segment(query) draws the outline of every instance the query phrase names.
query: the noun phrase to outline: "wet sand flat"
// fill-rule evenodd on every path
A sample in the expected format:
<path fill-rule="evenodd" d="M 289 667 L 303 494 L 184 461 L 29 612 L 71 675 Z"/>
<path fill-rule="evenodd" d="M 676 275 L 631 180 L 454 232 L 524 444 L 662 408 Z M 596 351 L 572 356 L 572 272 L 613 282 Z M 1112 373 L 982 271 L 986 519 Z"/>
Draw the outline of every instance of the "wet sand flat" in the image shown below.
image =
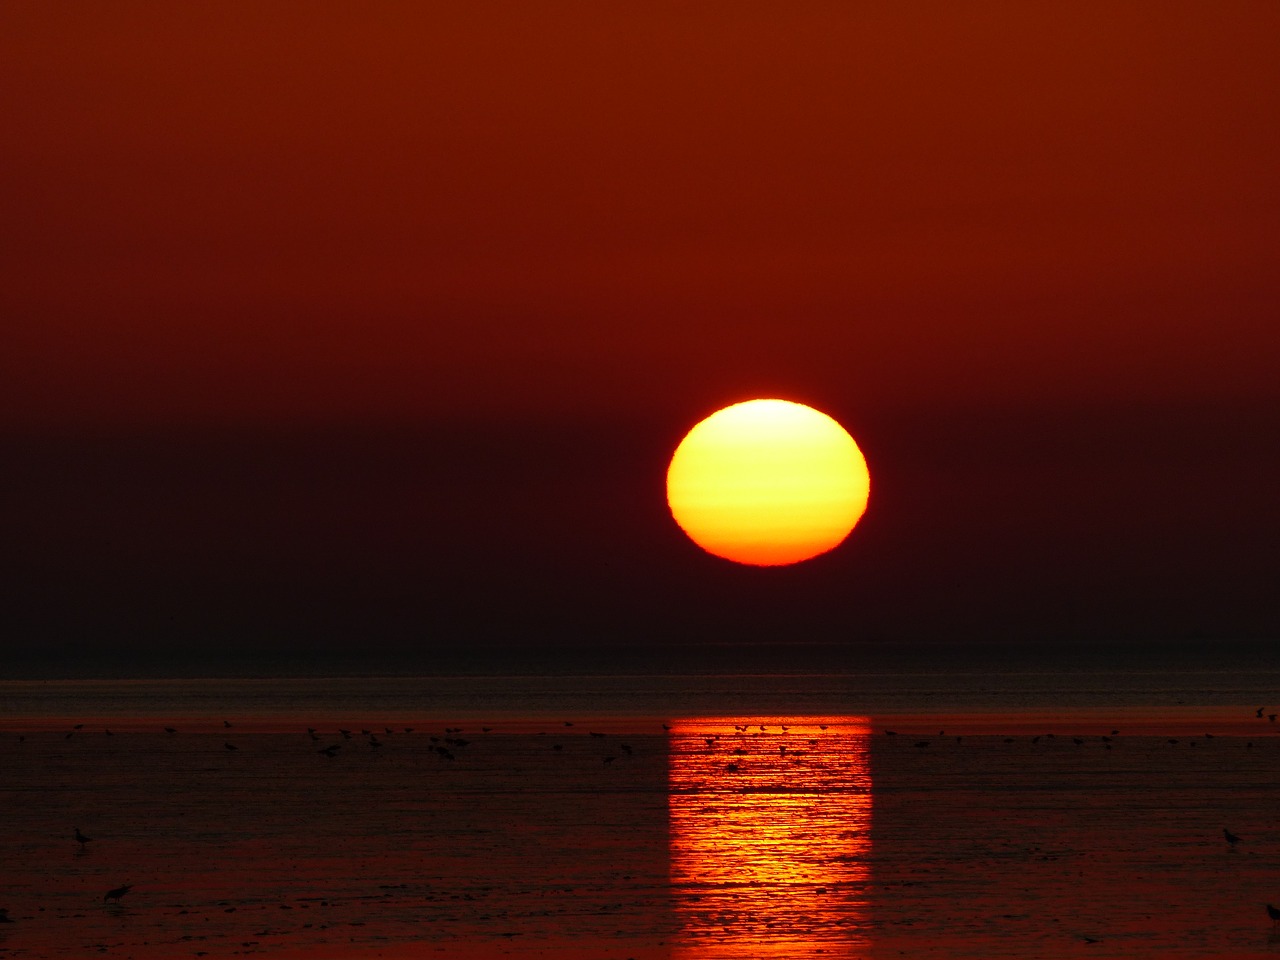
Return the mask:
<path fill-rule="evenodd" d="M 150 717 L 5 717 L 0 735 L 3 901 L 13 922 L 0 926 L 0 957 L 458 957 L 731 958 L 764 957 L 1262 957 L 1280 949 L 1263 904 L 1280 900 L 1280 739 L 1274 725 L 1241 707 L 1181 711 L 1066 711 L 858 716 L 761 714 L 474 721 L 408 714 L 376 726 L 358 717 L 308 733 L 302 719 L 237 717 L 230 728 L 204 717 L 173 718 L 171 735 Z M 122 883 L 133 885 L 117 906 L 102 896 Z M 95 839 L 82 847 L 71 838 L 76 826 Z M 1244 839 L 1228 845 L 1224 826 Z"/>

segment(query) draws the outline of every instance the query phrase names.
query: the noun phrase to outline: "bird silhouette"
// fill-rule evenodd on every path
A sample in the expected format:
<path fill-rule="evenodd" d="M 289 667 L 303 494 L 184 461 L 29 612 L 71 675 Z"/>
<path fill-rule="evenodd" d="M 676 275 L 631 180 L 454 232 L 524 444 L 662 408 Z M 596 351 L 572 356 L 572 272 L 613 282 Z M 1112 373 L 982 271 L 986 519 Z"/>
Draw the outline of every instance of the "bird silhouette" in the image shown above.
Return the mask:
<path fill-rule="evenodd" d="M 77 826 L 74 831 L 74 839 L 80 844 L 82 848 L 89 842 L 91 842 L 93 838 L 84 835 Z"/>
<path fill-rule="evenodd" d="M 0 908 L 0 923 L 13 923 L 14 921 L 9 917 L 7 908 Z"/>
<path fill-rule="evenodd" d="M 1270 903 L 1266 904 L 1266 912 L 1273 922 L 1273 926 L 1280 923 L 1280 909 L 1278 909 Z"/>
<path fill-rule="evenodd" d="M 113 900 L 118 903 L 122 897 L 132 889 L 132 885 L 127 884 L 108 891 L 104 896 L 103 901 L 104 903 L 108 901 Z"/>
<path fill-rule="evenodd" d="M 233 744 L 229 742 L 224 742 L 224 748 L 229 751 L 236 751 L 238 748 Z"/>
<path fill-rule="evenodd" d="M 1242 838 L 1234 834 L 1227 829 L 1223 827 L 1223 834 L 1226 841 L 1233 849 L 1240 842 Z"/>
<path fill-rule="evenodd" d="M 334 757 L 340 748 L 340 745 L 335 744 L 319 750 L 317 752 L 331 758 Z"/>

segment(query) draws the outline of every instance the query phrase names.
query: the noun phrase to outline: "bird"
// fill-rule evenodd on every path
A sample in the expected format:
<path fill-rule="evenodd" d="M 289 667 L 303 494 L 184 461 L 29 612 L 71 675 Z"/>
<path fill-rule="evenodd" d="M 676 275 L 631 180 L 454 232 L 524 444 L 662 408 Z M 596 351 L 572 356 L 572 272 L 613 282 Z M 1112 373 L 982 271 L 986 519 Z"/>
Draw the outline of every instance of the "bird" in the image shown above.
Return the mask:
<path fill-rule="evenodd" d="M 340 745 L 335 744 L 319 750 L 317 752 L 331 758 L 334 757 L 340 748 Z"/>
<path fill-rule="evenodd" d="M 164 731 L 168 734 L 174 734 L 177 732 L 176 728 L 169 726 L 165 726 Z"/>
<path fill-rule="evenodd" d="M 228 720 L 224 719 L 223 724 L 224 724 L 224 728 L 230 728 L 234 725 Z"/>
<path fill-rule="evenodd" d="M 108 891 L 104 896 L 103 901 L 104 903 L 110 900 L 114 900 L 118 903 L 122 897 L 132 889 L 132 885 L 127 884 Z"/>
<path fill-rule="evenodd" d="M 229 742 L 224 742 L 224 748 L 229 751 L 234 751 L 238 749 L 235 745 Z"/>
<path fill-rule="evenodd" d="M 82 848 L 89 842 L 91 842 L 93 838 L 84 835 L 77 826 L 74 831 L 74 839 L 79 843 Z"/>
<path fill-rule="evenodd" d="M 1264 713 L 1265 707 L 1260 707 L 1256 709 L 1255 716 L 1258 718 L 1262 718 Z"/>
<path fill-rule="evenodd" d="M 0 908 L 0 923 L 13 923 L 14 921 L 9 917 L 7 908 Z"/>
<path fill-rule="evenodd" d="M 1280 909 L 1278 909 L 1270 903 L 1266 904 L 1266 912 L 1273 922 L 1273 926 L 1280 923 Z"/>
<path fill-rule="evenodd" d="M 1241 837 L 1234 834 L 1224 827 L 1223 832 L 1224 838 L 1229 845 L 1233 848 L 1241 841 Z"/>

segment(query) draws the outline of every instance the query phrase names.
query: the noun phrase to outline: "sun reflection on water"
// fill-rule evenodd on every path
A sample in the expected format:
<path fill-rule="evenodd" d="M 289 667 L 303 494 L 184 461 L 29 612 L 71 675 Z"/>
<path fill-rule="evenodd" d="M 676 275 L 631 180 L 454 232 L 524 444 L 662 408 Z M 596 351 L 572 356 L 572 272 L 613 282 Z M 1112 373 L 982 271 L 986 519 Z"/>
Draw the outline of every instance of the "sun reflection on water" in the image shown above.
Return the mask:
<path fill-rule="evenodd" d="M 798 946 L 823 950 L 826 956 L 854 957 L 866 943 L 872 791 L 868 755 L 868 721 L 859 717 L 686 718 L 670 724 L 669 763 L 670 872 L 679 934 L 672 957 L 707 960 L 737 957 L 793 956 Z"/>

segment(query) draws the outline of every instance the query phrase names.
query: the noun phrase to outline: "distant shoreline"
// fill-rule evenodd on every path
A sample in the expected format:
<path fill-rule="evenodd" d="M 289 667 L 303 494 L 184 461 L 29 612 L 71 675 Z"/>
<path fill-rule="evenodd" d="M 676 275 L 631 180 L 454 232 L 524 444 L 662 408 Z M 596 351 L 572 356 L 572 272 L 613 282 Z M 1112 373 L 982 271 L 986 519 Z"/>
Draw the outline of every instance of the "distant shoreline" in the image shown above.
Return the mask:
<path fill-rule="evenodd" d="M 821 641 L 738 642 L 710 637 L 696 643 L 618 643 L 606 639 L 544 642 L 531 638 L 501 642 L 428 638 L 418 643 L 373 644 L 357 638 L 346 647 L 296 645 L 292 652 L 263 654 L 261 644 L 230 640 L 216 647 L 175 641 L 165 650 L 122 644 L 109 651 L 64 651 L 56 655 L 27 651 L 8 655 L 0 680 L 302 679 L 521 676 L 641 676 L 865 674 L 878 672 L 936 674 L 1040 671 L 1077 673 L 1150 670 L 1193 673 L 1218 670 L 1280 671 L 1280 639 L 1059 640 L 979 641 L 964 640 L 906 641 L 870 640 L 841 643 Z"/>

